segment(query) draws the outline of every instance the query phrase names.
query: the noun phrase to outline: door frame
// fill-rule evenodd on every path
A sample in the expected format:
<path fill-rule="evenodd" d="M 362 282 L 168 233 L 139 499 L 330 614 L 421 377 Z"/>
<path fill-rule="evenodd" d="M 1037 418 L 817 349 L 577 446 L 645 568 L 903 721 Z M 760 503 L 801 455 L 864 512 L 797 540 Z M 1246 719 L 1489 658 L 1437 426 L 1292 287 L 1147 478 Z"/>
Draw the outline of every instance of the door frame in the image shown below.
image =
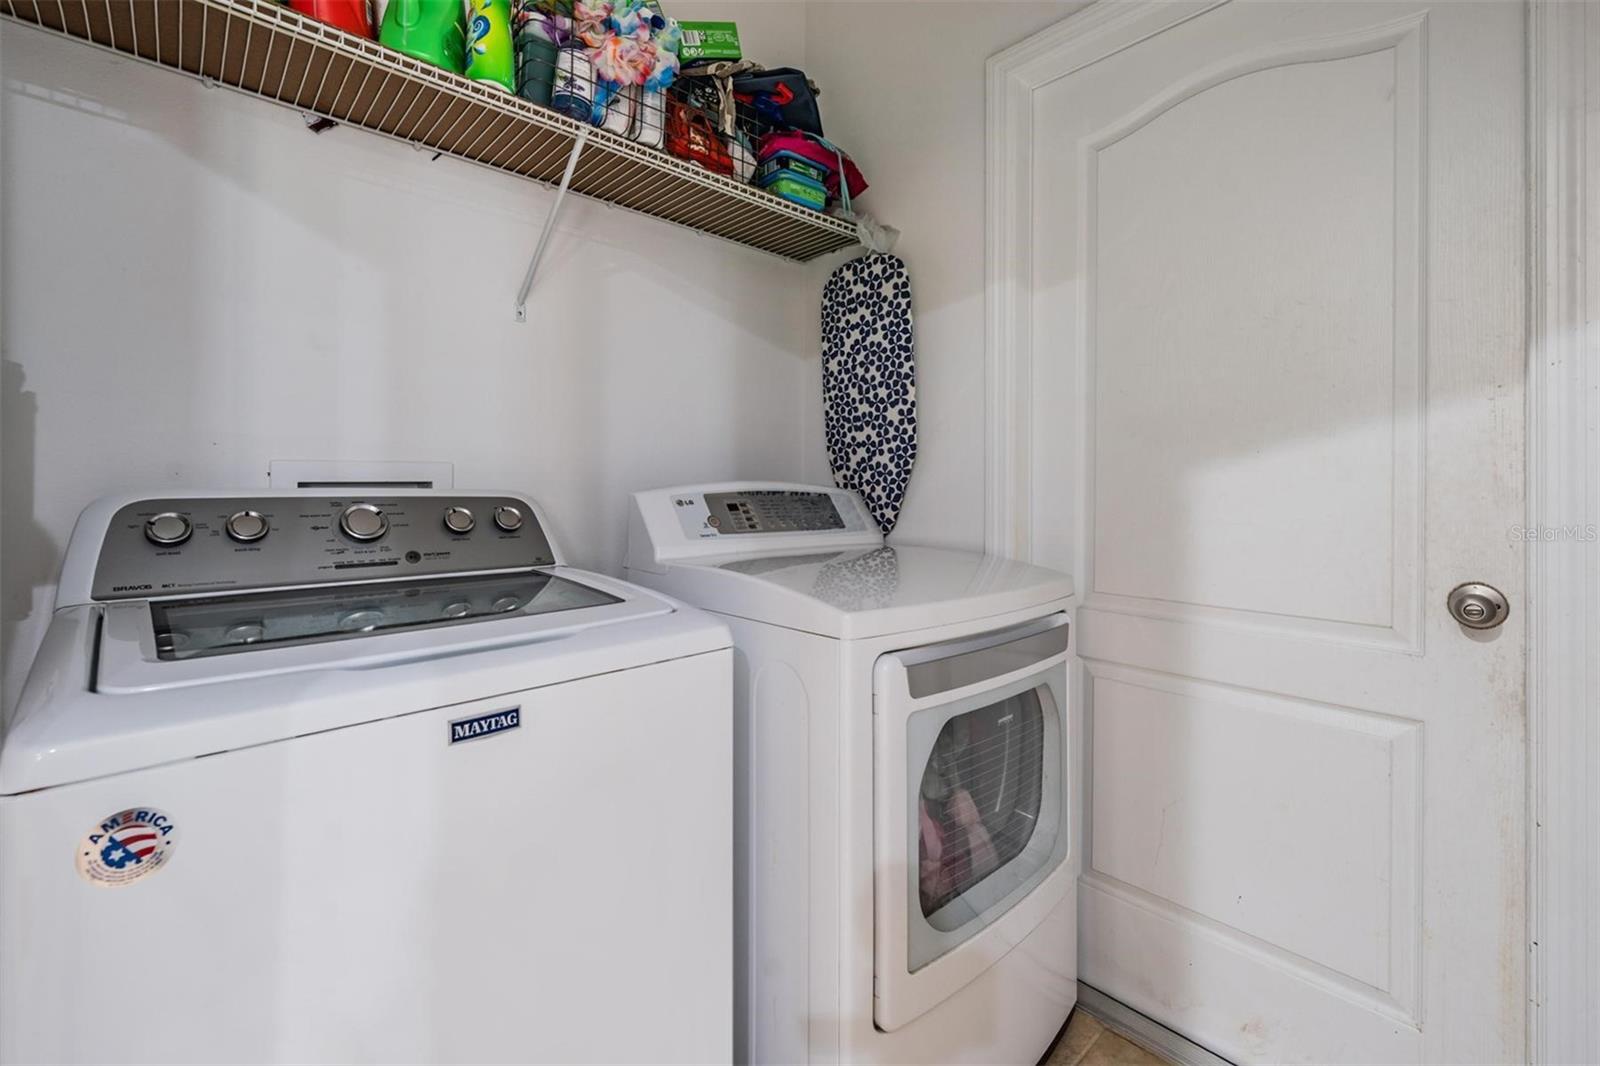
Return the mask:
<path fill-rule="evenodd" d="M 1600 211 L 1589 211 L 1590 181 L 1600 181 L 1600 138 L 1587 138 L 1586 114 L 1600 111 L 1600 0 L 1528 0 L 1528 207 L 1527 524 L 1523 531 L 1527 563 L 1528 865 L 1528 1058 L 1534 1062 L 1600 1061 L 1600 1021 L 1590 1016 L 1600 990 L 1600 790 L 1600 605 L 1600 565 L 1594 537 L 1600 521 L 1600 327 L 1600 271 L 1589 277 L 1584 260 L 1600 262 Z M 1028 561 L 1032 546 L 1031 105 L 1035 90 L 1228 1 L 1102 0 L 992 57 L 987 62 L 986 183 L 986 551 Z"/>
<path fill-rule="evenodd" d="M 1529 1049 L 1532 1062 L 1600 1062 L 1600 1030 L 1592 1011 L 1600 993 L 1600 792 L 1593 783 L 1600 779 L 1600 653 L 1600 572 L 1594 535 L 1600 519 L 1600 333 L 1593 324 L 1600 313 L 1600 271 L 1591 276 L 1583 265 L 1600 253 L 1600 219 L 1592 210 L 1594 181 L 1600 181 L 1600 145 L 1587 137 L 1586 116 L 1600 108 L 1600 5 L 1591 0 L 1531 0 L 1528 24 L 1529 215 L 1528 528 L 1555 537 L 1528 542 L 1529 903 Z"/>

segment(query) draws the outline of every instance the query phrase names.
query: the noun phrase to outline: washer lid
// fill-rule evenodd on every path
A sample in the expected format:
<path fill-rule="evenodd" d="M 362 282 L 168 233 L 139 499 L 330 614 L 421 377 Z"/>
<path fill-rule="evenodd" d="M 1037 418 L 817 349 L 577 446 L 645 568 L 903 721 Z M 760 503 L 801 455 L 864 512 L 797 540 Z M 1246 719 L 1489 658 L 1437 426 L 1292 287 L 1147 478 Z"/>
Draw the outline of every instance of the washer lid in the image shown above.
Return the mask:
<path fill-rule="evenodd" d="M 477 647 L 555 637 L 578 626 L 612 623 L 671 610 L 658 599 L 635 600 L 544 570 L 507 572 L 112 603 L 106 606 L 98 655 L 95 691 L 109 694 L 152 691 L 228 681 L 244 677 L 346 666 L 349 662 L 460 654 Z"/>
<path fill-rule="evenodd" d="M 620 603 L 622 599 L 570 579 L 535 570 L 508 573 L 474 574 L 417 580 L 239 593 L 148 602 L 156 657 L 165 662 L 229 654 L 250 654 L 271 647 L 362 638 L 378 632 L 465 625 L 510 615 L 531 616 Z"/>
<path fill-rule="evenodd" d="M 425 710 L 502 697 L 514 704 L 519 692 L 726 649 L 730 642 L 725 624 L 631 585 L 593 574 L 557 568 L 551 574 L 609 597 L 600 605 L 552 611 L 524 609 L 465 624 L 375 630 L 359 638 L 291 642 L 241 651 L 161 659 L 156 649 L 150 603 L 134 601 L 63 608 L 53 616 L 0 751 L 0 794 L 13 794 L 279 741 Z M 649 702 L 653 680 L 641 674 L 636 698 Z"/>
<path fill-rule="evenodd" d="M 906 632 L 1024 609 L 1072 596 L 1072 580 L 1067 574 L 997 556 L 917 546 L 885 546 L 876 548 L 716 559 L 671 567 L 665 579 L 646 578 L 663 589 L 701 608 L 838 638 L 868 637 Z"/>

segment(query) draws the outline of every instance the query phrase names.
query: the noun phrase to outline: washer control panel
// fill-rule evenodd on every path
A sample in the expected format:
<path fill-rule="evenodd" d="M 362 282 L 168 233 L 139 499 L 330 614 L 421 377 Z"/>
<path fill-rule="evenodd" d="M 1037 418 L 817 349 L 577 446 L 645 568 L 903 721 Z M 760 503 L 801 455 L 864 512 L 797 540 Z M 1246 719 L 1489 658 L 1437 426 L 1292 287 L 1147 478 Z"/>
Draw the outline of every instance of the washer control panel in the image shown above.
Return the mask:
<path fill-rule="evenodd" d="M 94 599 L 143 598 L 237 588 L 258 588 L 550 565 L 555 561 L 550 544 L 528 500 L 502 496 L 390 495 L 149 499 L 124 506 L 113 516 L 100 550 L 93 581 Z"/>

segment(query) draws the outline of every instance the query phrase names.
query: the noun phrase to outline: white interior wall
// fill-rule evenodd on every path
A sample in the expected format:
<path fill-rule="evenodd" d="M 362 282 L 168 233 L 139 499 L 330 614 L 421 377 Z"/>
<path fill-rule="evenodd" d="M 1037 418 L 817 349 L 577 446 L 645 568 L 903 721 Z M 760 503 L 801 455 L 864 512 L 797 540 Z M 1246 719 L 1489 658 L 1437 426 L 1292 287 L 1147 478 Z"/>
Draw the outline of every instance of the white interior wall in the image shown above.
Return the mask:
<path fill-rule="evenodd" d="M 860 207 L 903 232 L 895 251 L 906 261 L 912 280 L 918 367 L 919 455 L 894 540 L 982 550 L 984 537 L 984 329 L 985 63 L 989 56 L 1087 5 L 1083 0 L 980 0 L 972 3 L 817 0 L 806 5 L 807 71 L 822 88 L 821 106 L 826 134 L 853 155 L 872 186 Z M 819 386 L 806 394 L 815 409 L 806 415 L 808 480 L 829 480 L 822 440 Z M 817 295 L 827 273 L 854 253 L 842 253 L 812 268 Z M 808 349 L 817 347 L 817 314 L 810 311 Z"/>
<path fill-rule="evenodd" d="M 294 113 L 19 27 L 0 26 L 0 341 L 5 359 L 0 432 L 0 654 L 5 707 L 12 703 L 49 607 L 55 569 L 77 510 L 94 495 L 136 487 L 260 486 L 271 458 L 417 458 L 455 461 L 458 484 L 524 486 L 549 504 L 569 552 L 580 564 L 611 569 L 620 561 L 626 492 L 667 482 L 749 476 L 829 481 L 821 433 L 817 308 L 821 280 L 848 252 L 806 269 L 578 199 L 570 202 L 522 327 L 508 309 L 550 195 L 527 183 L 347 129 L 311 136 Z M 979 548 L 983 538 L 983 208 L 984 63 L 989 55 L 1083 6 L 1078 0 L 976 3 L 673 0 L 674 15 L 737 20 L 748 52 L 770 66 L 799 65 L 821 84 L 827 133 L 855 155 L 875 187 L 861 205 L 904 231 L 898 250 L 914 274 L 919 355 L 920 456 L 896 539 Z"/>
<path fill-rule="evenodd" d="M 449 460 L 458 486 L 525 488 L 547 505 L 569 557 L 582 566 L 615 570 L 624 551 L 626 494 L 633 489 L 726 477 L 798 477 L 816 377 L 814 284 L 805 268 L 619 210 L 570 199 L 529 304 L 530 322 L 513 322 L 513 297 L 552 196 L 533 184 L 350 129 L 311 135 L 294 112 L 15 25 L 0 27 L 0 346 L 3 350 L 0 459 L 0 657 L 4 666 L 3 706 L 11 707 L 50 609 L 55 574 L 77 511 L 101 493 L 264 486 L 268 461 L 286 458 Z M 673 2 L 679 17 L 737 18 L 748 45 L 771 63 L 805 64 L 806 17 L 798 5 Z"/>

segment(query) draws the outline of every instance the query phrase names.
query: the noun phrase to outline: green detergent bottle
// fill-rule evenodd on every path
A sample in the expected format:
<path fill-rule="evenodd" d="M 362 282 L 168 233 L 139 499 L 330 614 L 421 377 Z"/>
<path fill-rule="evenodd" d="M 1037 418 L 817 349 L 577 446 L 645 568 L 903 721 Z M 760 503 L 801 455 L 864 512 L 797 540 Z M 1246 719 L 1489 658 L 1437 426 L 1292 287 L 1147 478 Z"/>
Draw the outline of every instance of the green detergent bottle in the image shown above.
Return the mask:
<path fill-rule="evenodd" d="M 461 0 L 388 0 L 380 27 L 379 38 L 381 44 L 404 54 L 458 74 L 465 72 L 465 27 Z"/>
<path fill-rule="evenodd" d="M 468 0 L 467 68 L 466 75 L 470 78 L 499 86 L 508 92 L 515 92 L 514 50 L 511 29 L 511 0 Z"/>

